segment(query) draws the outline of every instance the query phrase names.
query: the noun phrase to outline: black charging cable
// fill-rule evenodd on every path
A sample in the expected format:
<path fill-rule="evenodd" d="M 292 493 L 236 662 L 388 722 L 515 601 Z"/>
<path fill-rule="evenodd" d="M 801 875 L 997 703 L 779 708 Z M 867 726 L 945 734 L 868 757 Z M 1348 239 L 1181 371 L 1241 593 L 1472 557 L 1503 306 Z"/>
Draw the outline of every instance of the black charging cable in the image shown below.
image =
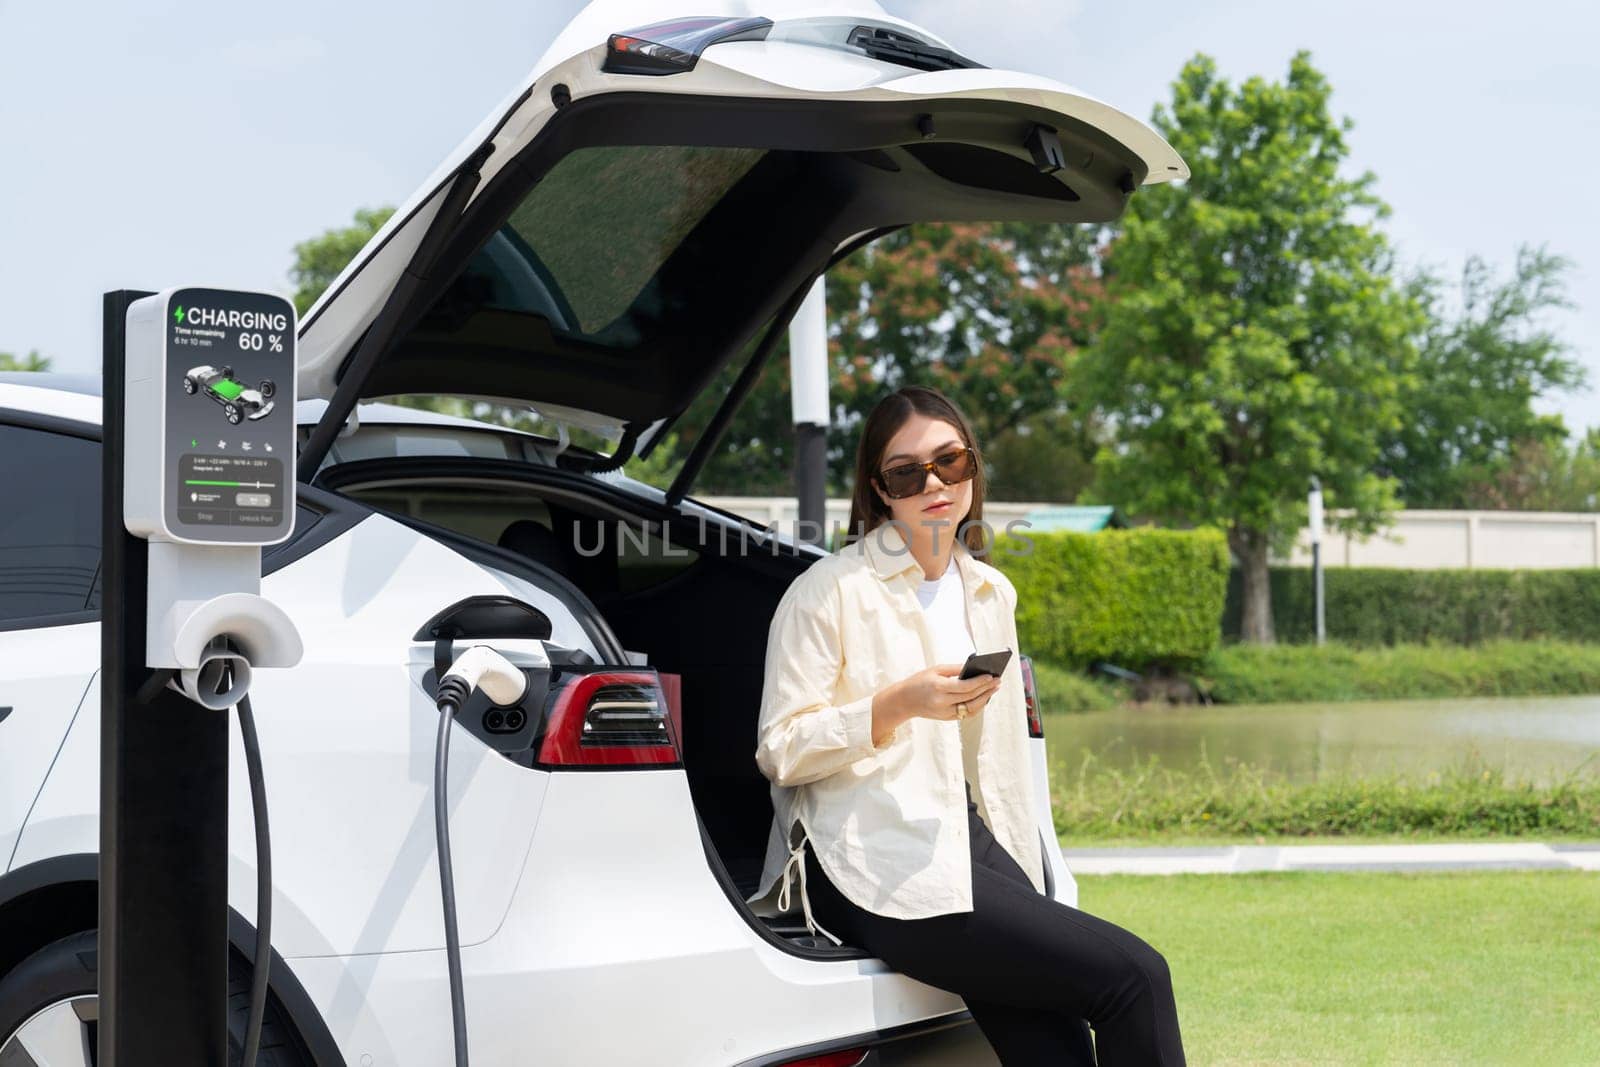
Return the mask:
<path fill-rule="evenodd" d="M 456 714 L 471 692 L 471 684 L 459 676 L 448 675 L 439 683 L 436 694 L 436 705 L 440 714 L 435 754 L 434 789 L 436 844 L 446 942 L 456 1067 L 468 1067 L 468 1050 L 463 977 L 449 834 L 448 775 L 448 754 L 451 729 Z"/>
<path fill-rule="evenodd" d="M 446 945 L 456 1067 L 468 1066 L 468 1045 L 462 962 L 449 834 L 448 753 L 451 731 L 456 716 L 473 692 L 480 689 L 498 706 L 509 706 L 522 700 L 527 691 L 527 679 L 522 671 L 489 646 L 476 644 L 452 662 L 453 640 L 445 637 L 436 642 L 436 678 L 435 701 L 439 716 L 434 775 L 434 806 L 437 854 Z"/>
<path fill-rule="evenodd" d="M 244 1041 L 243 1067 L 254 1067 L 258 1054 L 269 986 L 271 955 L 272 884 L 270 834 L 262 763 L 256 726 L 248 692 L 239 697 L 237 709 L 243 744 L 252 805 L 257 872 L 256 939 L 250 998 Z"/>

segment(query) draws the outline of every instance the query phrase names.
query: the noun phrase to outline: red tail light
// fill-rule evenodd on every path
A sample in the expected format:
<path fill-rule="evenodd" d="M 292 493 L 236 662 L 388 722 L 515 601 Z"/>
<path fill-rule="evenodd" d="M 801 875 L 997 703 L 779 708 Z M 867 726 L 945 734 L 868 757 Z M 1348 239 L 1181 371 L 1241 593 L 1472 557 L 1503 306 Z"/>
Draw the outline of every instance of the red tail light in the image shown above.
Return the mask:
<path fill-rule="evenodd" d="M 812 1056 L 801 1059 L 784 1062 L 780 1067 L 857 1067 L 865 1061 L 868 1050 L 864 1048 L 856 1048 Z"/>
<path fill-rule="evenodd" d="M 587 670 L 563 667 L 552 683 L 538 754 L 538 763 L 551 766 L 608 766 L 675 765 L 681 763 L 681 753 L 668 702 L 655 669 L 599 667 Z"/>
<path fill-rule="evenodd" d="M 1023 680 L 1029 736 L 1033 738 L 1042 738 L 1044 735 L 1041 712 L 1031 660 L 1027 655 L 1020 655 L 1019 659 Z"/>

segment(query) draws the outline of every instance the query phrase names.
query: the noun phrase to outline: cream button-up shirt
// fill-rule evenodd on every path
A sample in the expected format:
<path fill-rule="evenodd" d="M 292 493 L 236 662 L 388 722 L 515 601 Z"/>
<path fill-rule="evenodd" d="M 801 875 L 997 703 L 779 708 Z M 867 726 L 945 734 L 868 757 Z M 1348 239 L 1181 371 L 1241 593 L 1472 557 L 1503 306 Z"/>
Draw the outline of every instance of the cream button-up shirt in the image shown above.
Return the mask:
<path fill-rule="evenodd" d="M 808 837 L 815 856 L 841 893 L 865 910 L 889 917 L 918 918 L 973 910 L 965 783 L 971 783 L 980 816 L 1041 893 L 1045 893 L 1040 833 L 1032 813 L 1026 713 L 1015 625 L 1016 589 L 1000 570 L 977 558 L 957 539 L 954 547 L 977 651 L 1014 650 L 998 688 L 981 712 L 962 721 L 912 717 L 876 748 L 872 740 L 872 699 L 877 690 L 936 663 L 934 641 L 915 591 L 924 576 L 898 525 L 887 521 L 838 552 L 820 559 L 793 581 L 780 600 L 769 631 L 755 761 L 771 785 L 774 814 L 759 890 L 747 900 L 759 915 L 792 912 L 795 880 L 808 929 L 818 931 L 804 887 L 803 843 Z"/>

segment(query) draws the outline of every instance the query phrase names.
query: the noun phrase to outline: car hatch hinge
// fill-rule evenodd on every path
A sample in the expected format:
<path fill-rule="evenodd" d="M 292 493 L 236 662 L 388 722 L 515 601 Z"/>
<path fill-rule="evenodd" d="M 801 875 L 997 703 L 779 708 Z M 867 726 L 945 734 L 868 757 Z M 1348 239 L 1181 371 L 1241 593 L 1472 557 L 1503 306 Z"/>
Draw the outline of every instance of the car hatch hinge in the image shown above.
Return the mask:
<path fill-rule="evenodd" d="M 624 433 L 610 456 L 593 462 L 580 465 L 572 463 L 563 463 L 560 458 L 568 443 L 566 427 L 558 422 L 558 428 L 560 435 L 560 446 L 556 453 L 556 466 L 571 469 L 580 469 L 588 473 L 602 473 L 620 469 L 632 456 L 638 439 L 644 427 L 633 421 L 629 421 L 624 424 Z"/>

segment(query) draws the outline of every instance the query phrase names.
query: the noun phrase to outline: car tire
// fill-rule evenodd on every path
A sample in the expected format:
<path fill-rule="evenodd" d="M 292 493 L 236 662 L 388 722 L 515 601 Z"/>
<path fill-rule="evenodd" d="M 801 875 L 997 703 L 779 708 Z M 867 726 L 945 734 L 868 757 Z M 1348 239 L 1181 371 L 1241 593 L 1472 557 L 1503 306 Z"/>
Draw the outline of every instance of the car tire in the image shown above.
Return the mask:
<path fill-rule="evenodd" d="M 239 408 L 235 404 L 229 403 L 224 406 L 224 414 L 228 422 L 235 425 L 239 424 L 242 419 L 242 414 Z"/>
<path fill-rule="evenodd" d="M 220 378 L 227 379 L 231 379 L 233 376 L 233 368 L 230 366 L 225 366 L 220 369 Z"/>
<path fill-rule="evenodd" d="M 264 399 L 271 399 L 274 395 L 276 390 L 275 383 L 269 379 L 262 379 L 258 386 L 258 390 Z"/>
<path fill-rule="evenodd" d="M 49 1025 L 53 1013 L 67 1012 L 78 1016 L 78 1008 L 94 1002 L 97 995 L 97 934 L 92 929 L 59 940 L 32 954 L 0 980 L 0 1063 L 28 1063 L 33 1061 L 23 1053 L 18 1033 L 24 1026 Z M 303 1054 L 278 1006 L 269 998 L 266 1015 L 263 1021 L 257 1067 L 311 1067 L 312 1060 Z M 228 999 L 229 1065 L 242 1064 L 244 1034 L 248 1019 L 251 971 L 243 960 L 229 952 Z"/>
<path fill-rule="evenodd" d="M 186 376 L 183 380 L 183 389 L 186 394 L 193 395 L 197 392 L 197 386 L 195 382 L 192 378 Z"/>

